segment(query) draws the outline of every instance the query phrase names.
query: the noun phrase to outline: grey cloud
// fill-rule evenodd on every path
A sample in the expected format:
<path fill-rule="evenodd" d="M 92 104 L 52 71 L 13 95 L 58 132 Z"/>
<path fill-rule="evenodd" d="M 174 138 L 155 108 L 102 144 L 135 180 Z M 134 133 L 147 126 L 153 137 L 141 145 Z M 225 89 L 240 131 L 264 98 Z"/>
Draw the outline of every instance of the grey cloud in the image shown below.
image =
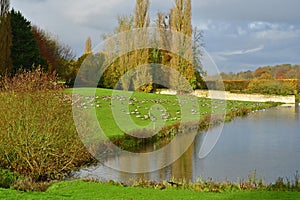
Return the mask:
<path fill-rule="evenodd" d="M 217 0 L 213 1 L 209 0 L 202 0 L 198 2 L 194 1 L 193 3 L 194 9 L 194 17 L 201 19 L 209 19 L 231 21 L 260 21 L 277 22 L 298 23 L 298 19 L 300 18 L 300 13 L 298 8 L 300 7 L 300 1 L 296 0 L 253 0 L 249 1 L 235 0 Z"/>
<path fill-rule="evenodd" d="M 204 31 L 204 41 L 206 49 L 210 52 L 221 70 L 228 71 L 235 71 L 243 68 L 258 66 L 268 64 L 286 62 L 300 63 L 299 52 L 300 54 L 300 13 L 298 9 L 300 6 L 300 0 L 254 0 L 250 1 L 234 0 L 193 0 L 193 24 Z M 134 0 L 109 0 L 111 1 L 87 0 L 83 1 L 79 0 L 13 0 L 11 5 L 22 12 L 31 22 L 53 33 L 58 36 L 60 40 L 68 44 L 76 51 L 79 57 L 84 49 L 84 44 L 87 37 L 91 35 L 94 46 L 101 41 L 101 35 L 105 33 L 111 33 L 116 25 L 118 15 L 127 15 L 132 13 L 134 8 Z M 173 0 L 150 0 L 150 4 L 152 20 L 156 18 L 157 11 L 168 12 L 173 4 Z M 228 56 L 220 54 L 221 52 L 227 52 Z"/>

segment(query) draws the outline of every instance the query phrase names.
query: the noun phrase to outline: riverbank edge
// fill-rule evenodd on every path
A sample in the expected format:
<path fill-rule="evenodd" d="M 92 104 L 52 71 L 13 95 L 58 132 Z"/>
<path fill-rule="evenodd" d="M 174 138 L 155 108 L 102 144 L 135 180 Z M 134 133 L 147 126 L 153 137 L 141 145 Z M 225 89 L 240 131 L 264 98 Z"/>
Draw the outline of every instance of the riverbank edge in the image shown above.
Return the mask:
<path fill-rule="evenodd" d="M 99 182 L 88 180 L 77 180 L 56 182 L 49 184 L 49 187 L 44 191 L 39 192 L 35 191 L 20 191 L 13 189 L 0 189 L 0 198 L 7 199 L 89 199 L 143 199 L 147 198 L 154 199 L 226 199 L 292 199 L 298 199 L 300 196 L 300 186 L 295 183 L 284 183 L 279 180 L 274 184 L 267 186 L 259 181 L 255 182 L 254 180 L 249 178 L 249 181 L 242 181 L 237 184 L 228 182 L 216 183 L 210 180 L 204 181 L 199 180 L 198 182 L 192 184 L 185 181 L 180 182 L 166 181 L 162 183 L 157 183 L 150 181 L 145 182 L 141 180 L 131 185 L 126 185 L 122 183 L 117 183 L 112 181 L 106 182 Z"/>
<path fill-rule="evenodd" d="M 208 115 L 198 121 L 183 122 L 181 123 L 179 122 L 163 127 L 158 133 L 153 136 L 148 138 L 144 138 L 134 137 L 134 135 L 138 135 L 142 133 L 146 135 L 151 135 L 153 130 L 142 129 L 144 130 L 135 131 L 128 134 L 125 134 L 121 136 L 116 136 L 108 138 L 112 143 L 122 149 L 127 151 L 138 152 L 143 146 L 148 145 L 154 145 L 158 146 L 158 147 L 170 142 L 176 135 L 186 131 L 191 131 L 201 133 L 209 129 L 217 126 L 223 123 L 227 123 L 233 120 L 238 117 L 244 117 L 253 112 L 257 111 L 271 108 L 276 107 L 283 104 L 276 102 L 269 102 L 269 105 L 259 105 L 255 107 L 248 107 L 244 106 L 236 110 L 232 110 L 228 112 L 224 115 L 225 114 L 214 114 Z M 99 147 L 99 148 L 103 149 L 103 146 Z"/>

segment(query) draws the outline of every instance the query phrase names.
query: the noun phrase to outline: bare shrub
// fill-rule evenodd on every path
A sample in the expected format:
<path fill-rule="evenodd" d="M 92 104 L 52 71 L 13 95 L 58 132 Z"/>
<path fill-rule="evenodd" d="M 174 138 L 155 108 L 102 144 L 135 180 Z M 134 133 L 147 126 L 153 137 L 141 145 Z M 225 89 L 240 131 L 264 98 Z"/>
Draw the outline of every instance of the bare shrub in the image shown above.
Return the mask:
<path fill-rule="evenodd" d="M 80 167 L 93 159 L 87 151 L 78 136 L 72 115 L 72 108 L 70 99 L 67 94 L 58 89 L 62 87 L 56 84 L 56 78 L 54 74 L 48 74 L 38 69 L 32 72 L 28 71 L 24 71 L 12 78 L 6 77 L 2 79 L 2 92 L 0 92 L 0 110 L 1 114 L 0 119 L 0 168 L 9 168 L 18 173 L 29 177 L 34 181 L 39 181 L 63 178 L 67 173 Z"/>

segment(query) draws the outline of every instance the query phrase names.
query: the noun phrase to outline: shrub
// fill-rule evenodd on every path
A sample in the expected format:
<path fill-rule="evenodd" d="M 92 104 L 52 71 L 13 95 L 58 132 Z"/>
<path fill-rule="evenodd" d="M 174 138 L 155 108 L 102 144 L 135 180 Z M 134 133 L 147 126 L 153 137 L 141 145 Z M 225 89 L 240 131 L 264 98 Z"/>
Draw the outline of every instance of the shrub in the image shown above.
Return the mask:
<path fill-rule="evenodd" d="M 208 88 L 214 90 L 214 89 L 218 90 L 222 89 L 222 84 L 223 82 L 224 86 L 225 91 L 238 92 L 256 93 L 263 94 L 289 95 L 295 94 L 299 89 L 299 80 L 295 79 L 289 79 L 267 80 L 255 79 L 251 81 L 249 80 L 240 80 L 208 81 L 206 83 L 208 87 Z"/>
<path fill-rule="evenodd" d="M 11 77 L 6 76 L 1 78 L 0 81 L 0 91 L 7 91 L 22 92 L 35 91 L 39 91 L 44 90 L 42 91 L 58 90 L 64 87 L 64 86 L 57 83 L 58 81 L 56 73 L 50 73 L 44 72 L 39 66 L 38 68 L 32 71 L 26 70 L 20 70 L 15 76 Z"/>
<path fill-rule="evenodd" d="M 238 91 L 240 92 L 246 89 L 249 85 L 250 81 L 248 80 L 227 80 L 223 81 L 224 83 L 224 87 L 226 91 Z"/>
<path fill-rule="evenodd" d="M 12 186 L 13 188 L 20 191 L 34 191 L 45 192 L 51 184 L 51 182 L 38 182 L 34 181 L 31 177 L 20 177 Z"/>
<path fill-rule="evenodd" d="M 290 79 L 288 80 L 255 80 L 251 81 L 246 91 L 250 93 L 273 94 L 278 95 L 290 95 L 295 94 L 295 92 L 297 89 L 297 80 Z"/>
<path fill-rule="evenodd" d="M 62 178 L 67 173 L 79 167 L 92 159 L 91 155 L 86 151 L 77 134 L 76 128 L 73 121 L 72 114 L 71 98 L 58 89 L 59 89 L 55 83 L 54 75 L 45 73 L 39 70 L 31 72 L 27 71 L 12 78 L 6 77 L 2 80 L 2 92 L 0 92 L 0 111 L 5 114 L 0 116 L 0 167 L 5 168 L 9 168 L 22 175 L 28 176 L 34 181 Z"/>
<path fill-rule="evenodd" d="M 12 171 L 5 169 L 1 169 L 0 167 L 0 188 L 9 188 L 14 185 L 17 181 L 19 177 L 19 175 L 15 172 L 10 172 Z"/>

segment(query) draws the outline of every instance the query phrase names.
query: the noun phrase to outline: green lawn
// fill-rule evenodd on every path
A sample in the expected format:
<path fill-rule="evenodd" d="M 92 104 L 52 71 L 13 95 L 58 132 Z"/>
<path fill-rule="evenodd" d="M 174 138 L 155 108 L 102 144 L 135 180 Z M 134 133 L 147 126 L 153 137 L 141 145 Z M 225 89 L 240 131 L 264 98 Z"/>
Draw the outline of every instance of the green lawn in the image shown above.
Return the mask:
<path fill-rule="evenodd" d="M 73 90 L 71 89 L 66 91 L 82 95 L 83 106 L 87 109 L 95 108 L 98 119 L 104 132 L 108 137 L 122 135 L 124 131 L 120 130 L 120 125 L 125 131 L 129 132 L 137 129 L 158 127 L 162 127 L 166 125 L 170 125 L 180 121 L 191 121 L 200 119 L 210 114 L 211 112 L 216 113 L 227 112 L 233 110 L 237 110 L 242 107 L 246 107 L 252 110 L 255 110 L 270 106 L 270 103 L 260 103 L 246 102 L 230 101 L 212 100 L 204 98 L 181 96 L 166 95 L 147 93 L 116 91 L 105 89 L 80 88 Z M 152 122 L 153 116 L 158 120 L 156 122 Z M 113 114 L 112 110 L 114 110 L 115 116 Z M 139 127 L 133 126 L 138 125 Z"/>
<path fill-rule="evenodd" d="M 54 184 L 45 192 L 22 192 L 10 189 L 0 189 L 0 199 L 71 199 L 127 199 L 125 200 L 132 199 L 155 199 L 205 199 L 239 199 L 244 200 L 251 199 L 292 199 L 290 200 L 300 199 L 300 192 L 281 192 L 259 191 L 246 191 L 228 192 L 218 193 L 196 192 L 188 190 L 178 190 L 175 188 L 170 188 L 162 190 L 157 189 L 145 188 L 123 187 L 105 183 L 90 183 L 82 181 L 75 181 L 73 182 L 63 182 Z"/>

